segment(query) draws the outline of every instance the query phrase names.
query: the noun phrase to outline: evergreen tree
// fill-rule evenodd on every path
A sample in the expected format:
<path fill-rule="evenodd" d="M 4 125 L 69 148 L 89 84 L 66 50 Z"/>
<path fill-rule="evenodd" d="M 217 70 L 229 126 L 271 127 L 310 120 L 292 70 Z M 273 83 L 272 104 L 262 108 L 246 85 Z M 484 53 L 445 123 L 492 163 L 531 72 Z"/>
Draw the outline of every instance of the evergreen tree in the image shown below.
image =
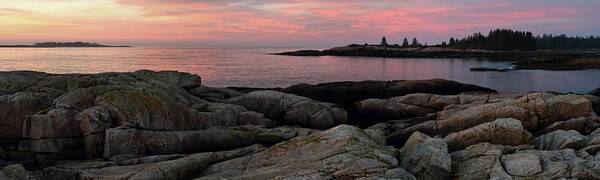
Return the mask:
<path fill-rule="evenodd" d="M 408 42 L 407 38 L 404 38 L 403 40 L 402 47 L 406 47 L 405 48 L 409 46 L 409 42 Z"/>
<path fill-rule="evenodd" d="M 420 45 L 417 39 L 415 38 L 413 38 L 411 45 L 413 47 L 419 47 Z"/>
<path fill-rule="evenodd" d="M 381 45 L 383 46 L 387 46 L 388 44 L 385 36 L 384 36 L 381 41 Z"/>

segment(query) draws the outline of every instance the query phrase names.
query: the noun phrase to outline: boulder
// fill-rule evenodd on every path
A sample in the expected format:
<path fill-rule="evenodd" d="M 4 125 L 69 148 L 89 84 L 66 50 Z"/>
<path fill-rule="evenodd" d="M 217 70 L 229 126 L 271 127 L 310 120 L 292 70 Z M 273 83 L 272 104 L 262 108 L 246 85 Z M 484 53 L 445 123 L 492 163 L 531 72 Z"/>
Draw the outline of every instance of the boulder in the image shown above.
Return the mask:
<path fill-rule="evenodd" d="M 520 120 L 525 129 L 533 131 L 542 129 L 554 123 L 582 117 L 597 117 L 591 108 L 591 102 L 582 96 L 570 94 L 564 95 L 559 95 L 548 93 L 531 93 L 515 99 L 498 99 L 494 102 L 481 104 L 472 104 L 461 106 L 454 106 L 447 108 L 438 114 L 438 129 L 441 135 L 445 135 L 472 127 L 479 124 L 492 121 L 499 118 L 512 118 Z"/>
<path fill-rule="evenodd" d="M 122 160 L 117 162 L 116 163 L 121 166 L 135 165 L 140 164 L 152 163 L 170 160 L 177 159 L 187 156 L 183 154 L 169 154 L 167 155 L 159 155 L 149 156 L 131 159 Z"/>
<path fill-rule="evenodd" d="M 282 126 L 277 128 L 269 129 L 261 129 L 256 138 L 257 142 L 261 143 L 270 144 L 274 144 L 280 142 L 289 140 L 298 136 L 305 136 L 311 133 L 316 132 L 312 129 L 302 128 L 298 127 Z"/>
<path fill-rule="evenodd" d="M 133 75 L 137 78 L 149 81 L 158 81 L 166 83 L 169 85 L 177 86 L 188 89 L 201 86 L 201 78 L 200 76 L 188 73 L 173 71 L 161 71 L 157 72 L 145 70 L 134 71 Z"/>
<path fill-rule="evenodd" d="M 600 171 L 598 171 L 598 167 L 600 167 L 600 161 L 594 158 L 580 157 L 573 149 L 562 149 L 564 150 L 552 151 L 528 150 L 520 151 L 514 154 L 506 155 L 506 158 L 503 158 L 503 163 L 509 173 L 512 173 L 514 178 L 531 179 L 582 179 L 596 179 L 600 178 Z"/>
<path fill-rule="evenodd" d="M 433 136 L 435 136 L 439 134 L 438 132 L 437 123 L 436 121 L 428 121 L 421 123 L 408 127 L 398 130 L 394 131 L 387 136 L 387 142 L 392 145 L 399 148 L 402 147 L 407 140 L 413 133 L 418 132 L 424 133 Z"/>
<path fill-rule="evenodd" d="M 498 119 L 492 122 L 484 123 L 462 131 L 450 134 L 443 139 L 447 141 L 448 146 L 451 151 L 459 150 L 478 143 L 487 142 L 494 144 L 509 145 L 515 146 L 516 145 L 528 144 L 531 140 L 532 136 L 528 131 L 524 129 L 519 120 L 508 118 L 501 119 Z"/>
<path fill-rule="evenodd" d="M 370 136 L 370 137 L 378 142 L 383 145 L 387 145 L 387 136 L 390 134 L 389 125 L 385 123 L 379 123 L 374 125 L 373 125 L 363 130 Z"/>
<path fill-rule="evenodd" d="M 600 151 L 600 134 L 596 133 L 593 132 L 593 133 L 589 135 L 579 139 L 575 139 L 574 142 L 566 143 L 563 147 L 577 150 L 581 152 L 585 152 L 591 154 L 595 154 Z"/>
<path fill-rule="evenodd" d="M 543 129 L 540 130 L 535 133 L 540 134 L 542 134 L 555 131 L 558 130 L 574 130 L 580 132 L 584 134 L 588 134 L 597 129 L 600 128 L 600 118 L 596 117 L 578 117 L 580 118 L 575 118 L 564 121 L 559 121 L 549 125 Z"/>
<path fill-rule="evenodd" d="M 252 144 L 256 141 L 256 137 L 258 133 L 257 129 L 250 127 L 245 127 L 221 129 L 211 129 L 192 131 L 162 131 L 140 130 L 124 127 L 119 127 L 106 130 L 104 152 L 104 157 L 107 158 L 117 155 L 127 154 L 140 155 L 152 155 L 180 153 L 199 152 L 206 152 L 215 150 L 230 149 Z"/>
<path fill-rule="evenodd" d="M 533 93 L 517 99 L 516 101 L 516 105 L 534 112 L 539 120 L 539 126 L 544 127 L 549 125 L 558 121 L 564 121 L 570 119 L 582 117 L 596 116 L 592 109 L 592 105 L 590 101 L 583 96 L 574 94 L 558 95 L 547 93 Z"/>
<path fill-rule="evenodd" d="M 483 123 L 491 122 L 500 118 L 512 118 L 520 120 L 522 125 L 527 129 L 535 129 L 538 125 L 538 119 L 535 113 L 529 110 L 504 102 L 498 102 L 494 103 L 475 105 L 453 109 L 448 109 L 441 112 L 438 115 L 437 127 L 440 134 L 447 135 L 450 133 L 461 131 Z"/>
<path fill-rule="evenodd" d="M 517 153 L 515 154 L 511 154 L 502 156 L 502 163 L 505 168 L 507 173 L 514 176 L 530 176 L 534 174 L 538 173 L 542 171 L 542 166 L 539 157 L 533 154 L 521 153 Z"/>
<path fill-rule="evenodd" d="M 10 72 L 0 72 L 0 96 L 13 94 L 17 92 L 21 92 L 34 85 L 41 79 L 48 76 L 48 74 L 40 72 L 26 71 L 14 71 Z"/>
<path fill-rule="evenodd" d="M 88 158 L 96 158 L 102 156 L 104 150 L 105 130 L 111 127 L 113 119 L 109 109 L 102 106 L 95 106 L 84 110 L 78 114 L 77 113 L 76 119 L 79 125 L 81 132 L 84 136 L 84 144 L 86 152 Z"/>
<path fill-rule="evenodd" d="M 448 95 L 441 95 L 421 93 L 416 93 L 414 94 L 410 94 L 403 96 L 399 97 L 395 97 L 388 99 L 394 101 L 416 106 L 438 110 L 442 110 L 446 107 L 450 105 L 460 105 L 478 103 L 484 103 L 496 98 L 503 98 L 497 95 L 491 94 L 470 94 Z"/>
<path fill-rule="evenodd" d="M 519 150 L 529 149 L 534 148 L 527 145 L 523 146 L 510 146 L 496 145 L 488 143 L 482 143 L 470 146 L 463 150 L 457 151 L 451 153 L 453 176 L 454 179 L 512 179 L 510 175 L 505 171 L 500 161 L 501 154 L 513 153 Z"/>
<path fill-rule="evenodd" d="M 400 167 L 404 168 L 409 172 L 415 175 L 419 179 L 449 179 L 451 171 L 451 159 L 446 144 L 443 139 L 437 138 L 432 138 L 424 134 L 417 132 L 415 132 L 407 141 L 400 151 L 401 155 L 399 159 L 400 161 Z"/>
<path fill-rule="evenodd" d="M 107 107 L 115 117 L 119 125 L 123 126 L 127 126 L 145 129 L 158 130 L 188 130 L 201 129 L 204 124 L 200 121 L 197 120 L 192 109 L 184 104 L 178 103 L 168 99 L 161 99 L 160 96 L 153 94 L 147 94 L 142 91 L 132 90 L 115 90 L 103 94 L 96 99 L 96 104 L 102 106 Z"/>
<path fill-rule="evenodd" d="M 230 126 L 245 125 L 262 125 L 270 127 L 275 125 L 276 123 L 271 120 L 266 118 L 263 114 L 252 111 L 250 111 L 243 107 L 239 105 L 220 103 L 205 103 L 201 104 L 197 104 L 193 106 L 196 110 L 201 111 L 198 113 L 200 120 L 206 123 L 205 127 Z"/>
<path fill-rule="evenodd" d="M 15 165 L 10 165 L 0 169 L 0 179 L 13 180 L 33 180 L 38 179 L 32 173 L 24 169 L 24 167 L 20 164 L 13 164 Z"/>
<path fill-rule="evenodd" d="M 539 136 L 534 139 L 534 142 L 537 148 L 541 150 L 558 150 L 563 149 L 570 143 L 571 143 L 584 139 L 584 136 L 582 135 L 578 132 L 574 130 L 564 131 L 566 130 L 558 130 L 553 132 L 542 135 Z"/>
<path fill-rule="evenodd" d="M 386 172 L 390 174 L 389 170 L 398 168 L 398 163 L 395 157 L 396 153 L 394 149 L 383 146 L 371 138 L 359 128 L 347 125 L 340 125 L 333 128 L 297 138 L 277 144 L 259 153 L 246 157 L 235 159 L 212 165 L 198 179 L 280 179 L 329 179 L 333 178 L 346 179 L 385 176 Z"/>
<path fill-rule="evenodd" d="M 203 87 L 197 87 L 193 89 L 189 89 L 188 92 L 189 92 L 195 96 L 196 96 L 203 99 L 210 100 L 215 99 L 219 101 L 223 101 L 224 100 L 232 97 L 236 97 L 242 95 L 243 93 L 237 91 L 232 89 L 226 88 L 220 88 L 201 86 Z"/>
<path fill-rule="evenodd" d="M 347 122 L 347 115 L 346 111 L 331 104 L 318 102 L 307 98 L 275 91 L 256 91 L 229 99 L 227 102 L 240 105 L 250 110 L 265 114 L 266 117 L 270 119 L 290 124 L 300 125 L 306 127 L 320 129 L 326 129 L 333 126 Z"/>
<path fill-rule="evenodd" d="M 77 89 L 67 92 L 67 93 L 60 96 L 54 100 L 54 107 L 60 108 L 75 109 L 79 111 L 81 111 L 85 109 L 94 105 L 95 100 L 96 96 L 94 92 L 88 88 L 79 88 L 81 89 Z"/>
<path fill-rule="evenodd" d="M 357 110 L 362 116 L 367 117 L 371 119 L 379 119 L 383 120 L 398 119 L 408 118 L 417 116 L 421 116 L 435 112 L 434 109 L 418 106 L 407 104 L 400 102 L 395 99 L 367 99 L 362 101 L 357 102 L 355 106 Z"/>
<path fill-rule="evenodd" d="M 288 87 L 281 90 L 282 92 L 295 94 L 301 96 L 321 101 L 343 105 L 345 107 L 351 107 L 355 102 L 371 98 L 383 99 L 398 96 L 403 96 L 408 94 L 421 93 L 425 93 L 449 95 L 475 91 L 496 93 L 496 91 L 491 89 L 468 84 L 464 84 L 453 81 L 438 79 L 433 79 L 429 80 L 407 80 L 385 81 L 371 81 L 349 82 L 339 82 L 325 83 L 313 85 L 307 84 L 300 84 Z"/>
<path fill-rule="evenodd" d="M 84 136 L 100 133 L 104 134 L 104 131 L 112 126 L 113 117 L 109 109 L 103 106 L 96 106 L 84 110 L 76 115 L 76 121 L 78 122 L 79 128 L 81 132 Z"/>
<path fill-rule="evenodd" d="M 267 120 L 258 114 L 240 114 L 248 111 L 241 106 L 229 104 L 217 103 L 210 103 L 196 104 L 191 107 L 183 103 L 178 102 L 174 99 L 168 97 L 164 97 L 158 94 L 136 90 L 116 90 L 105 93 L 96 99 L 96 104 L 108 108 L 118 124 L 116 125 L 126 126 L 143 129 L 169 131 L 199 130 L 219 126 L 235 126 L 240 125 L 240 120 L 245 123 L 258 123 L 271 124 L 270 120 Z"/>

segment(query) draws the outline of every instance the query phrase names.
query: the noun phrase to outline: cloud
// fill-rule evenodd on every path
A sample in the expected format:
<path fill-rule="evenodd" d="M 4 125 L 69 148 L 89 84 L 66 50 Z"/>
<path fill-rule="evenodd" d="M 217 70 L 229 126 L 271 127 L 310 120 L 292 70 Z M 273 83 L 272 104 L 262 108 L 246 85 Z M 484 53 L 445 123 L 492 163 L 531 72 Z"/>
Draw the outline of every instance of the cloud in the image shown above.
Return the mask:
<path fill-rule="evenodd" d="M 350 43 L 375 42 L 380 36 L 385 35 L 399 41 L 403 37 L 416 37 L 435 44 L 451 36 L 460 36 L 499 27 L 520 28 L 542 33 L 565 33 L 578 34 L 593 33 L 595 29 L 600 28 L 600 24 L 595 18 L 600 16 L 594 7 L 600 7 L 600 1 L 588 0 L 569 2 L 556 0 L 540 1 L 493 0 L 476 1 L 458 0 L 454 1 L 432 0 L 428 1 L 408 0 L 382 0 L 374 1 L 352 0 L 332 0 L 328 1 L 308 0 L 247 0 L 243 1 L 223 0 L 101 0 L 93 2 L 103 2 L 91 5 L 90 1 L 79 0 L 67 0 L 61 4 L 54 4 L 55 7 L 69 6 L 71 13 L 61 14 L 24 8 L 20 9 L 36 15 L 12 15 L 50 23 L 50 31 L 70 31 L 70 38 L 93 38 L 102 37 L 109 40 L 126 40 L 143 42 L 154 41 L 180 41 L 199 42 L 203 45 L 222 44 L 233 46 L 243 44 L 260 44 L 260 46 L 326 46 Z M 13 12 L 0 9 L 0 15 Z M 46 33 L 45 37 L 51 37 L 57 33 Z M 70 16 L 75 13 L 83 13 L 83 16 Z"/>

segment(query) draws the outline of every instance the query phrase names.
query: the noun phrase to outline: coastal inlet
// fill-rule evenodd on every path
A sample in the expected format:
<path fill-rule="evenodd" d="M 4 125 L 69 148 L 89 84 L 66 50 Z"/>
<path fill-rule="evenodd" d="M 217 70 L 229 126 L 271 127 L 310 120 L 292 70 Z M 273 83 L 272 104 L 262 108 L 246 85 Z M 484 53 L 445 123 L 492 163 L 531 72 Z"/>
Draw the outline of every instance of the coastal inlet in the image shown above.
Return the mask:
<path fill-rule="evenodd" d="M 318 83 L 340 81 L 384 80 L 407 79 L 411 80 L 440 78 L 481 85 L 495 89 L 501 92 L 520 92 L 534 90 L 546 91 L 586 93 L 597 87 L 600 83 L 600 70 L 558 71 L 534 70 L 524 70 L 504 72 L 476 72 L 469 69 L 480 67 L 505 68 L 514 66 L 509 58 L 502 60 L 491 60 L 483 58 L 396 58 L 374 57 L 320 56 L 290 56 L 268 55 L 275 52 L 294 51 L 299 49 L 280 49 L 264 48 L 230 49 L 174 48 L 134 48 L 0 48 L 0 70 L 30 70 L 57 73 L 86 73 L 134 71 L 140 69 L 165 70 L 175 70 L 201 74 L 206 85 L 221 87 L 237 86 L 256 87 L 283 87 L 301 83 Z"/>

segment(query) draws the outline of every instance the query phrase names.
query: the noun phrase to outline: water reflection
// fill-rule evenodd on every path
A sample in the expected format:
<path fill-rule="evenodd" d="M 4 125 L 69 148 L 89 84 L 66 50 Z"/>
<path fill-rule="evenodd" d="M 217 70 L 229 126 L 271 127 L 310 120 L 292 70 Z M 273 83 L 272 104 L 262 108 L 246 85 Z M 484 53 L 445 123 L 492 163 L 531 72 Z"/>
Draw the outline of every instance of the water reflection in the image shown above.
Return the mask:
<path fill-rule="evenodd" d="M 200 74 L 205 84 L 213 86 L 236 86 L 277 87 L 286 86 L 298 83 L 314 83 L 349 80 L 353 81 L 362 80 L 426 79 L 439 78 L 448 79 L 490 87 L 505 92 L 510 92 L 534 90 L 541 90 L 567 92 L 586 92 L 600 86 L 600 70 L 570 71 L 549 71 L 533 70 L 502 72 L 472 72 L 468 70 L 472 67 L 510 67 L 510 62 L 496 62 L 478 59 L 412 59 L 353 57 L 295 57 L 268 55 L 266 53 L 286 51 L 292 49 L 208 49 L 144 48 L 72 48 L 40 49 L 16 49 L 0 49 L 0 70 L 27 70 L 42 71 L 54 73 L 89 73 L 115 71 L 131 71 L 139 69 L 164 70 L 176 70 Z"/>

